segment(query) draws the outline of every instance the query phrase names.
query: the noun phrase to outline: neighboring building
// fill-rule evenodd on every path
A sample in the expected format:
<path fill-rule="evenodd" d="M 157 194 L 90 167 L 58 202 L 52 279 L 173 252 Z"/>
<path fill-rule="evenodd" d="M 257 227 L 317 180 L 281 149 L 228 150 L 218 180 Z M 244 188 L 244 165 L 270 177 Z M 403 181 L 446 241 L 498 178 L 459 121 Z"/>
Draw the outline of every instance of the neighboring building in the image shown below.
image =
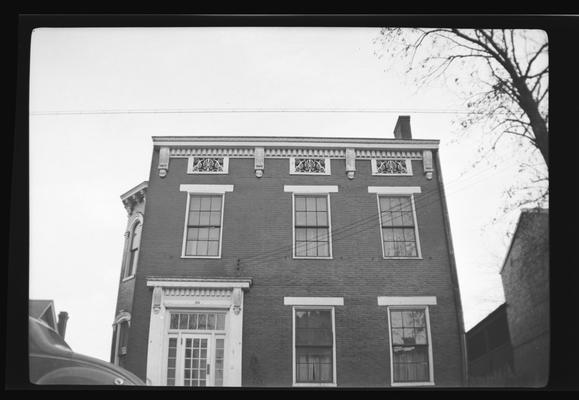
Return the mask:
<path fill-rule="evenodd" d="M 466 340 L 468 352 L 468 360 L 469 382 L 474 386 L 497 383 L 499 379 L 511 377 L 513 368 L 513 351 L 510 339 L 506 310 L 506 304 L 504 303 L 486 317 L 466 333 Z"/>
<path fill-rule="evenodd" d="M 501 271 L 506 304 L 506 311 L 513 350 L 514 364 L 514 371 L 518 385 L 525 386 L 541 387 L 547 385 L 549 374 L 550 334 L 549 295 L 549 214 L 547 209 L 527 209 L 522 211 Z"/>
<path fill-rule="evenodd" d="M 57 319 L 53 300 L 35 300 L 29 299 L 29 316 L 42 321 L 48 325 L 51 328 L 58 332 L 63 339 L 65 337 L 66 327 L 68 319 L 68 312 L 60 312 Z"/>
<path fill-rule="evenodd" d="M 113 338 L 111 359 L 154 385 L 223 386 L 328 386 L 353 387 L 424 386 L 460 386 L 465 384 L 466 362 L 461 305 L 438 156 L 438 140 L 412 140 L 409 117 L 399 117 L 393 139 L 282 137 L 153 137 L 154 148 L 149 179 L 120 197 L 129 211 Z"/>

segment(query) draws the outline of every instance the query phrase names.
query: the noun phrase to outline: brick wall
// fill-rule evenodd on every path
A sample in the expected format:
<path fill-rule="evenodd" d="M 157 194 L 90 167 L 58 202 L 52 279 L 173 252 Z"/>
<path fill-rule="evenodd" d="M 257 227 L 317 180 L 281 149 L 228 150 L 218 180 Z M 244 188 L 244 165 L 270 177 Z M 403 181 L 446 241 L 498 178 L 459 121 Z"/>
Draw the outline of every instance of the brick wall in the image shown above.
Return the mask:
<path fill-rule="evenodd" d="M 127 368 L 144 379 L 146 374 L 147 337 L 152 290 L 146 287 L 145 276 L 253 277 L 253 287 L 245 294 L 243 332 L 243 386 L 292 386 L 292 309 L 283 305 L 283 296 L 336 296 L 344 298 L 344 306 L 335 307 L 337 380 L 339 386 L 388 386 L 390 381 L 389 351 L 386 308 L 377 306 L 377 296 L 436 296 L 438 304 L 430 307 L 435 383 L 441 386 L 461 385 L 461 358 L 457 309 L 453 293 L 441 202 L 436 175 L 429 181 L 423 176 L 421 161 L 413 161 L 414 177 L 372 177 L 370 161 L 356 160 L 357 173 L 354 181 L 346 178 L 344 160 L 332 160 L 331 176 L 289 176 L 289 159 L 266 159 L 264 175 L 259 179 L 254 176 L 253 159 L 230 159 L 228 175 L 187 175 L 187 159 L 171 159 L 167 177 L 160 178 L 157 171 L 158 153 L 158 148 L 153 153 L 135 292 Z M 372 218 L 371 222 L 353 229 L 343 239 L 333 238 L 333 260 L 292 260 L 292 195 L 283 191 L 284 185 L 338 185 L 339 192 L 329 194 L 333 232 L 357 220 Z M 181 259 L 187 193 L 179 191 L 180 184 L 234 184 L 234 191 L 225 194 L 222 259 Z M 384 260 L 382 256 L 376 195 L 368 192 L 368 186 L 421 186 L 422 193 L 414 195 L 423 260 Z M 277 255 L 262 259 L 251 258 L 284 247 Z"/>

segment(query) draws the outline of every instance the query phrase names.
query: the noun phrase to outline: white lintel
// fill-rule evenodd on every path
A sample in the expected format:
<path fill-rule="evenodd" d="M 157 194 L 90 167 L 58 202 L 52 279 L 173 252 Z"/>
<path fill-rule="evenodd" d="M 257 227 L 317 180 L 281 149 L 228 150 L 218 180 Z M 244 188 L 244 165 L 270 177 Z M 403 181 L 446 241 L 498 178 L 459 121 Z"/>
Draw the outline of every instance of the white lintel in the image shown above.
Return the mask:
<path fill-rule="evenodd" d="M 378 296 L 378 306 L 398 306 L 429 305 L 436 305 L 437 301 L 435 296 Z"/>
<path fill-rule="evenodd" d="M 195 193 L 205 193 L 218 194 L 222 194 L 226 192 L 232 192 L 234 188 L 234 185 L 222 185 L 200 184 L 180 184 L 180 191 L 184 192 Z"/>
<path fill-rule="evenodd" d="M 331 306 L 333 305 L 338 306 L 343 306 L 344 302 L 342 297 L 284 297 L 284 305 L 310 306 Z"/>
<path fill-rule="evenodd" d="M 413 186 L 368 186 L 368 193 L 387 194 L 406 194 L 421 193 L 421 188 Z"/>
<path fill-rule="evenodd" d="M 338 185 L 284 185 L 284 192 L 303 193 L 329 193 L 338 192 Z"/>

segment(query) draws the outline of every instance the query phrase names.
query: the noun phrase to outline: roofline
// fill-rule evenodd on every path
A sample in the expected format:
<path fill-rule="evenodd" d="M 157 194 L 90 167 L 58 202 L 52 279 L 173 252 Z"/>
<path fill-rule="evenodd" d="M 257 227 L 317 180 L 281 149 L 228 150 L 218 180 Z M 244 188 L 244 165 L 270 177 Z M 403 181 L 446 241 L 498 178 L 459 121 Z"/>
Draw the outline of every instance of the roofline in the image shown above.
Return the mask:
<path fill-rule="evenodd" d="M 231 146 L 262 147 L 302 147 L 343 148 L 353 147 L 360 148 L 394 148 L 407 149 L 417 148 L 424 149 L 438 149 L 440 140 L 428 139 L 414 139 L 406 140 L 402 139 L 374 138 L 301 137 L 297 136 L 292 137 L 270 136 L 259 137 L 253 136 L 152 136 L 153 144 L 159 146 Z"/>
<path fill-rule="evenodd" d="M 121 200 L 124 200 L 143 189 L 148 187 L 148 181 L 144 181 L 142 182 L 131 189 L 120 196 Z"/>
<path fill-rule="evenodd" d="M 521 221 L 524 214 L 532 214 L 534 213 L 549 214 L 549 209 L 543 208 L 521 208 L 519 216 L 515 230 L 514 230 L 512 238 L 506 253 L 500 270 L 498 275 L 501 275 L 505 267 L 511 251 L 520 226 Z"/>

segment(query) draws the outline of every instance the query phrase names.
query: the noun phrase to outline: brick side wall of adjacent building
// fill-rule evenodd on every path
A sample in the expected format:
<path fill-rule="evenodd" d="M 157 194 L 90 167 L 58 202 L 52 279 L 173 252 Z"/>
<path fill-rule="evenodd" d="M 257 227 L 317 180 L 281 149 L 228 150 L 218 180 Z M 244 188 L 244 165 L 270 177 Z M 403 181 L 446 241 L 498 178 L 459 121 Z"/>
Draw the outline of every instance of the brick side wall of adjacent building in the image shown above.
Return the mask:
<path fill-rule="evenodd" d="M 443 225 L 443 213 L 436 173 L 432 180 L 424 178 L 421 161 L 412 161 L 414 175 L 409 177 L 372 177 L 370 161 L 356 160 L 356 177 L 351 181 L 345 176 L 345 160 L 331 160 L 331 176 L 289 176 L 289 159 L 266 159 L 263 178 L 255 178 L 253 159 L 229 159 L 229 175 L 187 175 L 187 159 L 171 159 L 167 177 L 158 177 L 158 149 L 154 149 L 136 283 L 127 368 L 142 378 L 146 378 L 146 361 L 152 289 L 146 287 L 146 276 L 253 277 L 253 286 L 245 293 L 243 331 L 243 386 L 292 386 L 292 308 L 283 304 L 283 296 L 335 296 L 344 298 L 344 306 L 335 306 L 337 382 L 339 386 L 386 386 L 390 384 L 389 346 L 386 307 L 377 306 L 377 296 L 436 296 L 438 304 L 430 307 L 435 383 L 441 386 L 460 386 L 462 365 L 456 304 L 453 294 L 447 242 Z M 333 260 L 292 260 L 292 194 L 284 192 L 284 185 L 338 185 L 339 192 L 330 194 L 333 252 Z M 225 194 L 221 259 L 181 259 L 187 194 L 179 190 L 180 184 L 234 184 L 234 191 Z M 423 192 L 415 196 L 422 260 L 384 260 L 382 256 L 376 194 L 368 193 L 368 186 L 420 186 Z M 341 235 L 336 233 L 353 221 L 368 220 Z M 267 258 L 261 255 L 282 248 Z"/>
<path fill-rule="evenodd" d="M 521 384 L 527 386 L 545 386 L 548 380 L 549 350 L 549 269 L 548 214 L 544 213 L 539 214 L 521 215 L 520 225 L 513 240 L 513 244 L 501 274 L 507 307 L 507 314 L 514 356 L 514 365 L 515 373 Z"/>

